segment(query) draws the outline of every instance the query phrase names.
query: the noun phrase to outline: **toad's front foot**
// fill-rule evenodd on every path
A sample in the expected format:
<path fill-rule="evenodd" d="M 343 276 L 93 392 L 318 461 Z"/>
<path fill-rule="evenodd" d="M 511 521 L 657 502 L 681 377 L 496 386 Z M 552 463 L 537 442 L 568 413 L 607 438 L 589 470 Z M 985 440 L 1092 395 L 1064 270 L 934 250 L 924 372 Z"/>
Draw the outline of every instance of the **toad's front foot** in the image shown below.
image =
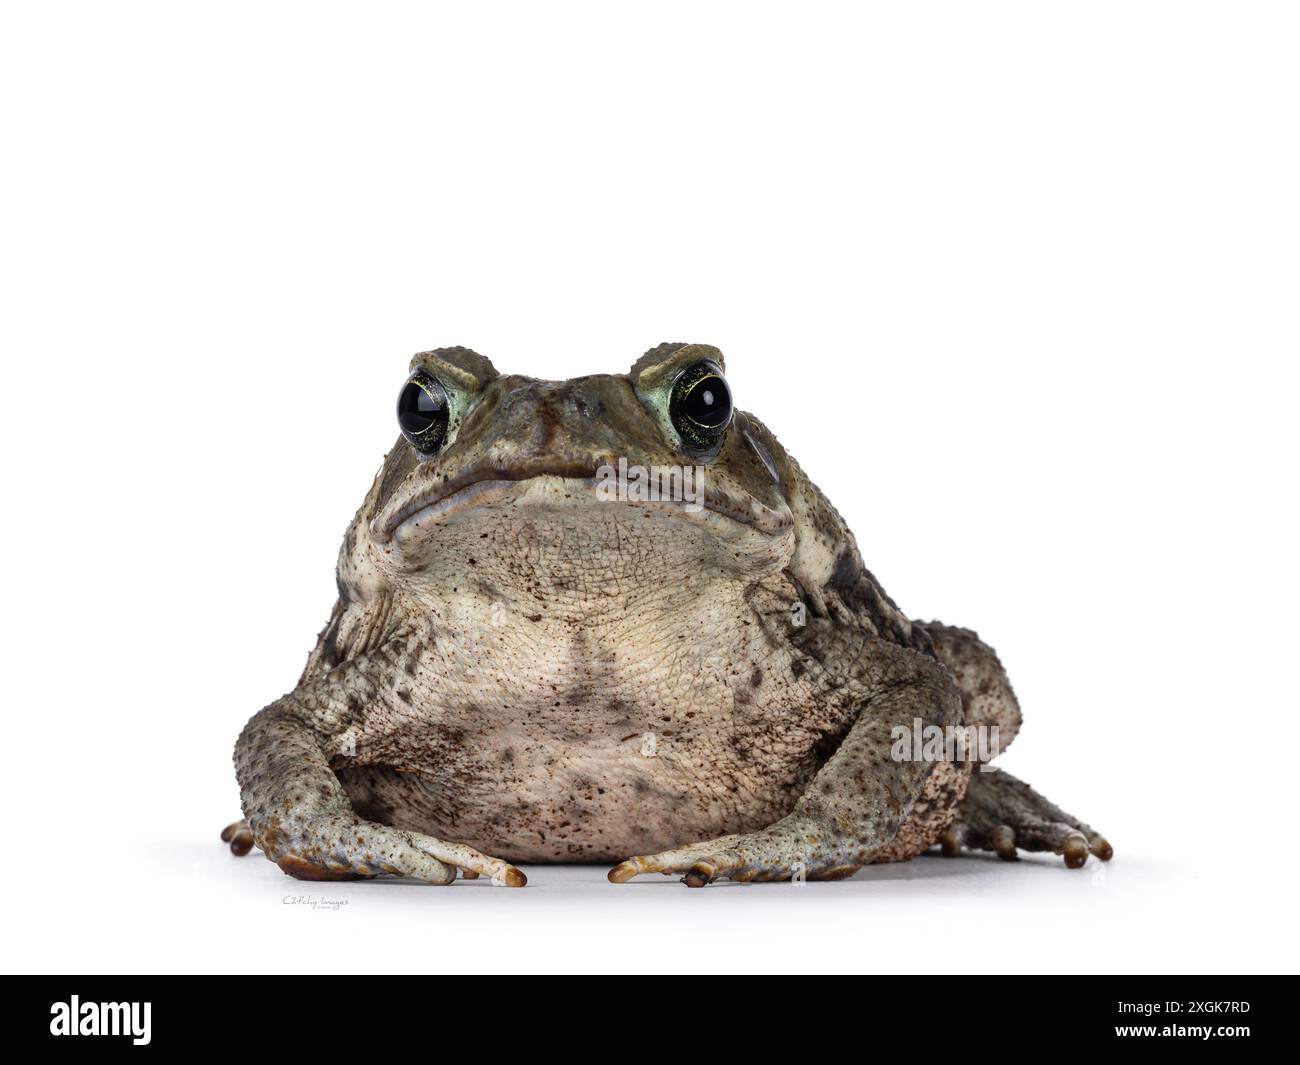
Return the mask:
<path fill-rule="evenodd" d="M 409 878 L 443 886 L 453 881 L 458 867 L 464 879 L 476 879 L 482 874 L 498 884 L 511 887 L 524 887 L 528 880 L 520 870 L 500 859 L 492 858 L 462 844 L 448 843 L 417 832 L 408 832 L 341 814 L 288 825 L 279 817 L 268 818 L 260 839 L 248 821 L 237 822 L 224 828 L 221 837 L 238 857 L 248 853 L 255 843 L 287 874 L 299 879 L 320 881 L 365 879 L 385 875 Z"/>
<path fill-rule="evenodd" d="M 865 841 L 848 840 L 835 831 L 828 831 L 810 817 L 792 814 L 768 828 L 752 833 L 727 836 L 652 855 L 632 857 L 610 870 L 607 878 L 614 883 L 623 883 L 643 873 L 684 874 L 681 881 L 689 887 L 702 887 L 719 878 L 744 881 L 801 880 L 831 880 L 850 876 L 867 861 L 870 851 Z"/>
<path fill-rule="evenodd" d="M 946 830 L 941 840 L 944 856 L 955 857 L 966 847 L 992 851 L 1005 860 L 1017 860 L 1017 847 L 1029 851 L 1047 851 L 1061 855 L 1068 868 L 1079 868 L 1085 864 L 1090 853 L 1103 861 L 1109 861 L 1113 855 L 1113 848 L 1101 834 L 1056 806 L 1024 782 L 1001 770 L 987 770 L 974 773 L 956 821 Z"/>

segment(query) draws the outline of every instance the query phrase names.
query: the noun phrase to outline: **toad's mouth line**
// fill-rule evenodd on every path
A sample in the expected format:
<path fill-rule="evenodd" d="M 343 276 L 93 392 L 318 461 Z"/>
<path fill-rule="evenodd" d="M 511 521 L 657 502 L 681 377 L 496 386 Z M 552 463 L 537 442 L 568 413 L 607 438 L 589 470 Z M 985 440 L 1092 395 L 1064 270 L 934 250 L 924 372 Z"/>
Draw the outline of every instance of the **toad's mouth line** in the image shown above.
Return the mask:
<path fill-rule="evenodd" d="M 626 492 L 628 482 L 614 481 L 615 498 L 597 496 L 599 466 L 534 468 L 528 466 L 518 469 L 472 469 L 448 480 L 427 484 L 402 499 L 392 500 L 372 522 L 372 535 L 377 542 L 390 543 L 401 527 L 431 519 L 436 525 L 452 515 L 496 503 L 509 503 L 527 491 L 528 482 L 555 481 L 576 491 L 556 496 L 555 505 L 619 504 L 664 512 L 703 524 L 722 519 L 766 536 L 780 536 L 793 526 L 789 512 L 778 511 L 748 497 L 741 501 L 705 485 L 694 503 L 681 499 L 636 499 Z"/>

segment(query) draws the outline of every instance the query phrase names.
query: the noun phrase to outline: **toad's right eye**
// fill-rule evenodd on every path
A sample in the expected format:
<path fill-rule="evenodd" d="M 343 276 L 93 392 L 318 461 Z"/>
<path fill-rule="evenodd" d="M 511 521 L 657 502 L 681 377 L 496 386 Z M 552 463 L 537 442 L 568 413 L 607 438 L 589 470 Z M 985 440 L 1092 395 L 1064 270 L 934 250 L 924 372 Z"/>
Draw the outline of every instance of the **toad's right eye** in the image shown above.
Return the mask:
<path fill-rule="evenodd" d="M 686 448 L 696 452 L 704 452 L 718 447 L 732 418 L 732 403 L 730 391 L 718 365 L 711 360 L 702 360 L 687 367 L 678 374 L 670 396 L 669 411 L 672 422 Z"/>
<path fill-rule="evenodd" d="M 447 393 L 439 381 L 422 369 L 411 376 L 400 392 L 397 407 L 399 426 L 404 437 L 420 452 L 427 455 L 437 452 L 444 442 L 449 419 L 449 407 Z"/>

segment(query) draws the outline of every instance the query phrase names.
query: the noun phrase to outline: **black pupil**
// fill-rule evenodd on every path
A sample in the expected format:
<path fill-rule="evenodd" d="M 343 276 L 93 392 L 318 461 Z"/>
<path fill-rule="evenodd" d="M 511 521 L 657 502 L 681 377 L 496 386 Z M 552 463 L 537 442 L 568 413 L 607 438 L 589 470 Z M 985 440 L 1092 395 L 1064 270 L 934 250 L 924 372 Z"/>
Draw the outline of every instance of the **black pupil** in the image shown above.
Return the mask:
<path fill-rule="evenodd" d="M 406 383 L 399 399 L 398 410 L 399 424 L 405 432 L 416 435 L 426 432 L 438 422 L 445 414 L 445 402 L 440 396 L 436 398 L 414 381 Z"/>
<path fill-rule="evenodd" d="M 727 387 L 720 377 L 710 376 L 697 383 L 683 399 L 682 412 L 692 420 L 699 424 L 713 429 L 725 423 L 730 413 L 730 401 Z"/>

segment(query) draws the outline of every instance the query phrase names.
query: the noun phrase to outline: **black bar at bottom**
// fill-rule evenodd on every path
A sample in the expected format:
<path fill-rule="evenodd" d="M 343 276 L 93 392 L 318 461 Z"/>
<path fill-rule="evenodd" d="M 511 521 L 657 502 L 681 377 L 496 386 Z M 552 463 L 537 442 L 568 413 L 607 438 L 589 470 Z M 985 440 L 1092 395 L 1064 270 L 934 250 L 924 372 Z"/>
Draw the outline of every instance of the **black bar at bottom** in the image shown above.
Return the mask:
<path fill-rule="evenodd" d="M 377 1058 L 438 1048 L 463 1059 L 490 1055 L 521 1044 L 592 1056 L 641 1044 L 648 1058 L 706 1052 L 725 1033 L 738 1041 L 725 1052 L 730 1056 L 752 1041 L 784 1036 L 816 1056 L 819 1040 L 932 1040 L 934 1054 L 946 1046 L 1027 1047 L 1038 1037 L 1060 1048 L 1162 1045 L 1183 1052 L 1198 1045 L 1233 1054 L 1277 1045 L 1296 1030 L 1295 977 L 1104 977 L 838 977 L 838 989 L 821 980 L 703 973 L 684 958 L 683 973 L 659 989 L 606 979 L 564 987 L 553 977 L 514 977 L 507 986 L 490 986 L 491 976 L 51 976 L 10 978 L 2 1006 L 7 1044 L 48 1051 L 72 1047 L 91 1053 L 116 1044 L 142 1054 L 150 1051 L 272 1049 L 333 1060 L 345 1053 Z M 702 1023 L 697 1046 L 690 1034 Z"/>

